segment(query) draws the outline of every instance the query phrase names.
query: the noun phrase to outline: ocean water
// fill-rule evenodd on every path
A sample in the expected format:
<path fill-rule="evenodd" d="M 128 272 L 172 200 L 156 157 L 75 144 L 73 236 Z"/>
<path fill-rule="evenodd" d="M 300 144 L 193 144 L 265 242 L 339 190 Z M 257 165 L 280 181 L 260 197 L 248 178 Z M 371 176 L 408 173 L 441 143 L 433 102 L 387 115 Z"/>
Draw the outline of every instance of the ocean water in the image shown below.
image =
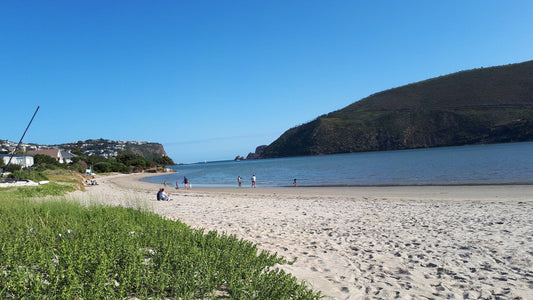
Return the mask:
<path fill-rule="evenodd" d="M 212 187 L 237 186 L 237 176 L 243 177 L 243 187 L 251 186 L 251 175 L 256 174 L 258 187 L 292 186 L 293 180 L 297 178 L 298 186 L 368 186 L 391 185 L 458 185 L 481 184 L 533 184 L 533 142 L 436 148 L 358 153 L 242 161 L 225 161 L 169 166 L 178 172 L 143 179 L 148 182 L 159 183 L 166 183 L 174 186 L 177 180 L 181 186 L 185 175 L 194 186 Z"/>

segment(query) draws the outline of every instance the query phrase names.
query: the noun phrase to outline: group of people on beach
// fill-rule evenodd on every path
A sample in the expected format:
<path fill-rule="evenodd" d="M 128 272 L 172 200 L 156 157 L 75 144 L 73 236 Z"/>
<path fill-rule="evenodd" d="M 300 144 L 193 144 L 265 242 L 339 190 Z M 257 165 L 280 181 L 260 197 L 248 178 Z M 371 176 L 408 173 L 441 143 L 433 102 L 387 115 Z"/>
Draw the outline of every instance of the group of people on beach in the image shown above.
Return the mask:
<path fill-rule="evenodd" d="M 251 180 L 251 185 L 254 189 L 256 186 L 256 178 L 255 174 L 253 174 Z M 240 187 L 242 186 L 242 177 L 240 176 L 238 176 L 237 180 L 239 188 Z"/>
<path fill-rule="evenodd" d="M 168 201 L 173 199 L 170 199 L 168 194 L 165 191 L 166 186 L 167 188 L 167 181 L 165 180 L 163 184 L 164 186 L 164 188 L 160 188 L 160 189 L 157 194 L 157 200 L 160 201 Z M 187 177 L 184 177 L 183 183 L 185 187 L 186 190 L 190 189 L 192 187 L 190 182 Z M 178 189 L 179 189 L 179 183 L 177 180 L 175 188 Z"/>
<path fill-rule="evenodd" d="M 168 201 L 169 199 L 168 195 L 164 190 L 164 188 L 161 188 L 157 194 L 157 200 L 159 200 Z M 183 183 L 186 190 L 187 190 L 193 187 L 187 177 L 184 176 Z M 176 181 L 176 184 L 175 189 L 179 189 L 179 181 Z M 164 183 L 163 182 L 165 188 L 167 187 L 167 183 L 165 180 Z"/>
<path fill-rule="evenodd" d="M 160 188 L 157 194 L 157 200 L 160 201 L 170 201 L 169 195 L 165 192 L 165 188 L 167 187 L 167 181 L 164 181 L 164 188 Z M 184 176 L 183 183 L 184 185 L 186 190 L 191 188 L 191 184 L 188 178 Z M 252 188 L 256 188 L 256 176 L 254 173 L 251 178 L 251 186 Z M 238 176 L 237 181 L 238 183 L 238 187 L 242 187 L 242 177 Z M 296 188 L 297 183 L 297 179 L 293 179 L 293 184 Z M 179 183 L 177 180 L 176 183 L 175 189 L 179 189 Z"/>
<path fill-rule="evenodd" d="M 98 184 L 95 179 L 90 179 L 92 180 L 85 180 L 85 185 L 98 185 Z"/>
<path fill-rule="evenodd" d="M 192 188 L 191 184 L 187 177 L 184 176 L 183 183 L 185 187 L 186 190 Z M 256 188 L 256 176 L 254 173 L 251 178 L 251 186 L 252 188 Z M 168 200 L 168 196 L 165 191 L 164 193 L 164 188 L 163 188 L 158 192 L 158 196 L 157 199 L 160 200 L 160 193 L 164 195 Z M 242 177 L 238 176 L 237 180 L 238 184 L 238 187 L 242 187 Z M 297 184 L 297 179 L 293 179 L 293 184 L 296 188 Z M 177 180 L 175 188 L 179 190 L 179 183 Z M 166 189 L 167 185 L 167 183 L 165 180 L 164 182 L 164 186 Z"/>
<path fill-rule="evenodd" d="M 192 186 L 190 182 L 187 177 L 184 176 L 183 183 L 186 190 L 192 188 Z M 176 184 L 175 189 L 179 189 L 179 181 L 176 181 Z M 167 183 L 168 182 L 164 181 L 164 186 L 167 187 Z"/>
<path fill-rule="evenodd" d="M 256 177 L 254 173 L 251 178 L 251 185 L 254 189 L 256 186 Z M 241 176 L 238 176 L 237 180 L 238 182 L 238 186 L 241 187 L 242 185 L 242 180 Z M 297 181 L 296 177 L 293 181 L 293 186 L 296 187 L 297 185 Z"/>

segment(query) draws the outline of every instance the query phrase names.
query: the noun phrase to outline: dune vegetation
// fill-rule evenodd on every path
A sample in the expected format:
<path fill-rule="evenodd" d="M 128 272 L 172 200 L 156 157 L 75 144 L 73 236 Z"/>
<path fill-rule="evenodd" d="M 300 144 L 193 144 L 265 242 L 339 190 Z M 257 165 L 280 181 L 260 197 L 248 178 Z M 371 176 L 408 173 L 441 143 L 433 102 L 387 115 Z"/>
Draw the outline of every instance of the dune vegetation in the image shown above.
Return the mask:
<path fill-rule="evenodd" d="M 172 221 L 142 209 L 93 205 L 86 206 L 57 196 L 74 189 L 68 185 L 52 183 L 45 185 L 12 189 L 0 189 L 0 291 L 0 298 L 27 299 L 57 298 L 62 299 L 123 299 L 127 298 L 154 299 L 318 299 L 322 294 L 314 291 L 291 275 L 277 268 L 277 264 L 291 263 L 274 254 L 263 251 L 259 252 L 256 245 L 233 236 L 193 229 L 178 221 Z"/>

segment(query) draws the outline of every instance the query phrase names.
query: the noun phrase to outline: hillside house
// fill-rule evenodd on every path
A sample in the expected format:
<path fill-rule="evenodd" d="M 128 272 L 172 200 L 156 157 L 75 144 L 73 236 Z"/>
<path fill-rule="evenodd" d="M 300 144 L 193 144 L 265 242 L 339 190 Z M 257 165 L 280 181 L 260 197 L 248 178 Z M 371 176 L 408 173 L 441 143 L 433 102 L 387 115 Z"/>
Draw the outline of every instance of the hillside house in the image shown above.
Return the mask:
<path fill-rule="evenodd" d="M 78 156 L 73 154 L 70 151 L 60 150 L 62 156 L 64 161 L 67 163 L 72 163 L 72 158 Z"/>
<path fill-rule="evenodd" d="M 39 149 L 37 150 L 33 150 L 27 151 L 27 154 L 33 156 L 39 154 L 46 155 L 52 157 L 58 161 L 59 163 L 63 163 L 65 162 L 64 158 L 61 153 L 60 149 Z"/>
<path fill-rule="evenodd" d="M 24 155 L 14 155 L 12 159 L 10 164 L 15 164 L 20 165 L 23 167 L 29 167 L 33 166 L 34 162 L 34 158 L 32 156 Z M 1 158 L 4 162 L 4 166 L 5 164 L 6 166 L 10 159 L 11 154 L 0 154 L 0 160 Z"/>

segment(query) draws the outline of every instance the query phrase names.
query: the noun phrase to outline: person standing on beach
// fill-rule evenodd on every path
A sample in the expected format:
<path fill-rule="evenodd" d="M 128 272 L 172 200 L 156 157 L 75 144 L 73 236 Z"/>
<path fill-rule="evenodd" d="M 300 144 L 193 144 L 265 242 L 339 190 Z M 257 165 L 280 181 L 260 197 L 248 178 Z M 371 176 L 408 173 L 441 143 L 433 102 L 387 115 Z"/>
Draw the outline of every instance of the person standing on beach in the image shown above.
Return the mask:
<path fill-rule="evenodd" d="M 185 186 L 186 191 L 188 188 L 189 181 L 188 181 L 187 177 L 184 176 L 184 178 L 183 182 Z"/>
<path fill-rule="evenodd" d="M 176 181 L 176 189 L 179 189 L 179 183 L 180 182 Z"/>
<path fill-rule="evenodd" d="M 238 186 L 241 187 L 242 183 L 242 179 L 239 175 L 238 177 Z"/>
<path fill-rule="evenodd" d="M 294 187 L 298 186 L 297 185 L 297 179 L 295 178 L 293 182 Z"/>
<path fill-rule="evenodd" d="M 254 173 L 251 179 L 252 183 L 252 187 L 255 188 L 256 186 L 256 177 Z"/>

